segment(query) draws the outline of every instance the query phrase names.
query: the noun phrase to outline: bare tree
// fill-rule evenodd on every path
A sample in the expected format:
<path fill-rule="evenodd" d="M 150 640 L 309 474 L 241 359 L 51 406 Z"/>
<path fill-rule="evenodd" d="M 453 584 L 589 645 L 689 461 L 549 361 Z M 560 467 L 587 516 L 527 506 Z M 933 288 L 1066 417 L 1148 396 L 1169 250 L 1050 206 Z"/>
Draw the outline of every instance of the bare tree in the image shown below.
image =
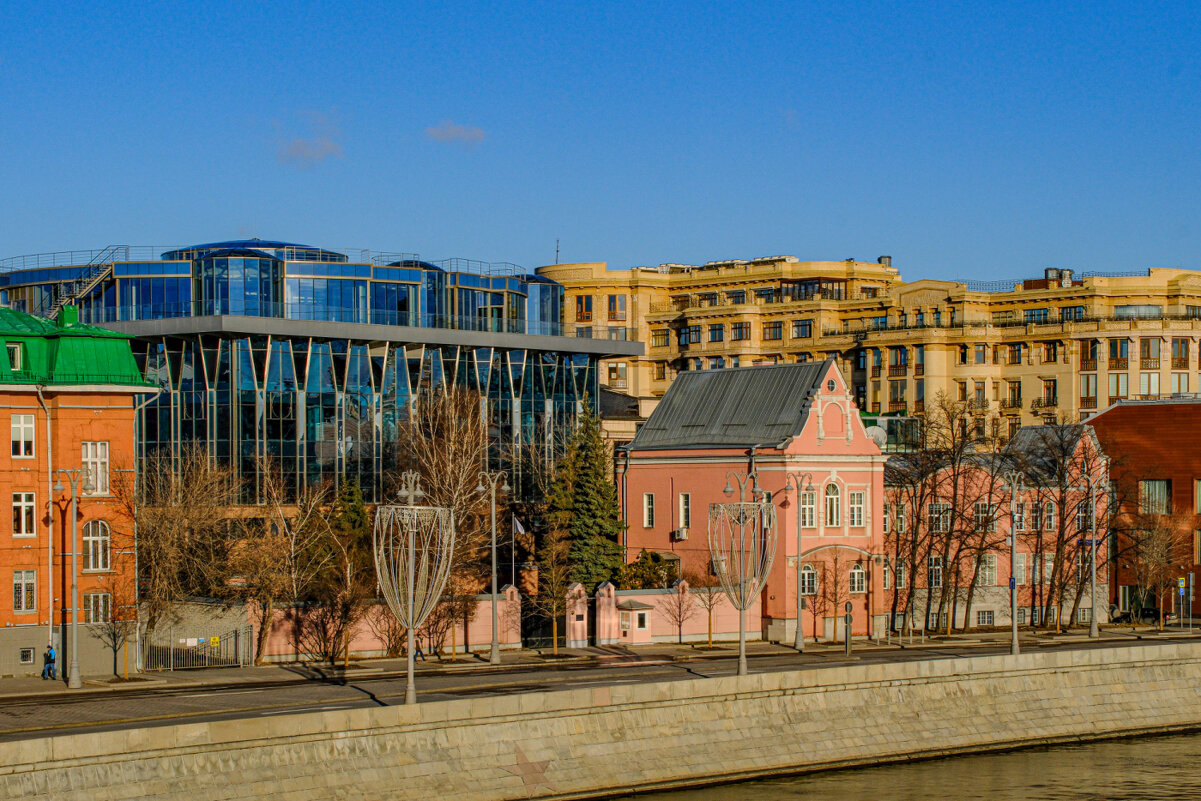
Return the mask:
<path fill-rule="evenodd" d="M 696 601 L 706 614 L 707 620 L 707 645 L 708 649 L 713 649 L 713 621 L 715 610 L 726 600 L 726 596 L 718 578 L 708 572 L 688 573 L 685 578 Z"/>
<path fill-rule="evenodd" d="M 478 603 L 476 596 L 484 575 L 491 573 L 485 564 L 490 544 L 490 494 L 479 492 L 480 472 L 488 466 L 489 444 L 485 418 L 485 399 L 478 393 L 451 385 L 422 392 L 416 399 L 410 425 L 402 428 L 398 439 L 396 465 L 400 470 L 414 469 L 420 474 L 428 503 L 450 509 L 454 516 L 456 535 L 449 587 L 461 590 L 453 598 L 452 619 L 465 622 L 473 616 Z M 503 497 L 498 497 L 498 522 L 505 519 Z M 465 591 L 474 584 L 477 592 Z"/>
<path fill-rule="evenodd" d="M 175 606 L 190 596 L 210 596 L 223 594 L 228 577 L 227 553 L 230 536 L 228 511 L 237 499 L 237 486 L 231 469 L 211 459 L 201 445 L 188 445 L 177 458 L 166 451 L 154 452 L 142 461 L 139 475 L 125 474 L 113 481 L 112 488 L 123 513 L 137 523 L 138 593 L 148 634 L 173 613 Z"/>
<path fill-rule="evenodd" d="M 571 582 L 570 578 L 571 566 L 568 557 L 570 546 L 570 540 L 562 529 L 555 527 L 546 532 L 538 552 L 538 592 L 531 600 L 532 608 L 550 620 L 552 625 L 552 654 L 558 656 L 558 634 L 559 622 L 566 614 L 566 595 Z"/>
<path fill-rule="evenodd" d="M 1157 607 L 1158 628 L 1163 631 L 1165 614 L 1164 600 L 1181 564 L 1192 564 L 1190 551 L 1192 543 L 1194 515 L 1177 512 L 1170 514 L 1149 514 L 1144 516 L 1143 527 L 1131 533 L 1134 540 L 1133 563 L 1140 599 L 1144 604 L 1149 597 L 1154 597 Z"/>
<path fill-rule="evenodd" d="M 686 582 L 676 582 L 669 590 L 668 594 L 659 608 L 659 613 L 677 630 L 678 642 L 682 644 L 682 631 L 684 624 L 696 614 L 696 601 Z"/>
<path fill-rule="evenodd" d="M 403 651 L 406 640 L 407 630 L 385 604 L 374 604 L 364 617 L 364 621 L 371 631 L 384 646 L 385 655 L 394 658 L 403 655 Z"/>
<path fill-rule="evenodd" d="M 131 575 L 119 571 L 102 576 L 99 587 L 108 595 L 109 608 L 107 617 L 96 622 L 89 628 L 90 634 L 98 639 L 111 651 L 113 659 L 112 667 L 114 676 L 122 675 L 118 672 L 118 654 L 125 649 L 125 661 L 124 678 L 128 680 L 128 644 L 136 632 L 138 624 L 137 603 L 135 580 Z"/>

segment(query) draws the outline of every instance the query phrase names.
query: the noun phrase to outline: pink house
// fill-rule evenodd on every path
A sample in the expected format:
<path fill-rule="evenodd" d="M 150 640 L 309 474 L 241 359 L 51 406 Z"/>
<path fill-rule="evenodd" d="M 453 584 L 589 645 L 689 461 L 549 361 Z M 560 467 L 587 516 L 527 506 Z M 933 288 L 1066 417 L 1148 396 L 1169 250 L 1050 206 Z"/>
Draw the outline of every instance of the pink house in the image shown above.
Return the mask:
<path fill-rule="evenodd" d="M 883 589 L 883 548 L 884 457 L 861 423 L 852 395 L 832 360 L 820 362 L 694 372 L 680 374 L 626 451 L 617 457 L 625 530 L 626 560 L 634 560 L 643 548 L 679 561 L 683 576 L 712 571 L 706 531 L 710 504 L 739 499 L 738 481 L 753 473 L 746 492 L 756 482 L 778 508 L 776 557 L 759 601 L 762 637 L 791 643 L 796 631 L 798 579 L 807 604 L 800 621 L 806 637 L 824 639 L 844 636 L 844 607 L 850 602 L 854 636 L 880 636 L 889 607 Z"/>

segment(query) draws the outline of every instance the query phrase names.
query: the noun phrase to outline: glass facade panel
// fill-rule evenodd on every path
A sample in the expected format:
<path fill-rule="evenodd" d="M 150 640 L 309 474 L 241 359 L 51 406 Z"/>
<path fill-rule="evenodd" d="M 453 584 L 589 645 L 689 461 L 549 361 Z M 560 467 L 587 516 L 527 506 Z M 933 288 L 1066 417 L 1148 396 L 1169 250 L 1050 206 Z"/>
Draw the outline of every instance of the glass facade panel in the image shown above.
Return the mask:
<path fill-rule="evenodd" d="M 350 476 L 359 480 L 368 499 L 382 498 L 382 473 L 393 459 L 399 428 L 410 419 L 416 393 L 452 384 L 482 393 L 496 460 L 519 444 L 544 444 L 547 455 L 562 445 L 584 402 L 594 406 L 598 395 L 597 356 L 563 350 L 561 341 L 547 341 L 545 351 L 495 347 L 488 334 L 511 333 L 561 337 L 581 333 L 563 328 L 563 285 L 509 266 L 455 260 L 438 265 L 408 257 L 389 261 L 382 254 L 356 263 L 339 253 L 290 243 L 249 240 L 206 244 L 162 253 L 160 259 L 20 270 L 0 274 L 0 285 L 16 308 L 47 314 L 60 297 L 74 297 L 82 321 L 93 323 L 220 315 L 480 331 L 479 342 L 469 345 L 420 344 L 386 329 L 355 339 L 338 334 L 240 336 L 217 327 L 197 333 L 140 337 L 132 345 L 146 377 L 164 391 L 138 413 L 139 453 L 168 449 L 177 455 L 185 443 L 196 442 L 249 478 L 262 456 L 275 456 L 288 480 L 297 485 Z M 624 341 L 627 329 L 600 325 L 582 334 Z M 247 481 L 248 493 L 256 493 L 255 481 Z"/>

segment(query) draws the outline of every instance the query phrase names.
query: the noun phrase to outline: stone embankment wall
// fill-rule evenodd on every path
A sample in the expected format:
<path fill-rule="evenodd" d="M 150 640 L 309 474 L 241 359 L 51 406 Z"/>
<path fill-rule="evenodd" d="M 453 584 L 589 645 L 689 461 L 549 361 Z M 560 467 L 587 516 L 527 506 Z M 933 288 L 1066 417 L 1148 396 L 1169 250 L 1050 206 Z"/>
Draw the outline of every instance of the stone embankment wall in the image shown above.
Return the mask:
<path fill-rule="evenodd" d="M 397 707 L 336 711 L 42 738 L 0 744 L 0 797 L 73 801 L 104 799 L 449 799 L 588 798 L 616 791 L 701 783 L 810 769 L 1085 738 L 1201 726 L 1201 645 L 1166 645 L 860 666 L 665 683 L 480 698 Z"/>

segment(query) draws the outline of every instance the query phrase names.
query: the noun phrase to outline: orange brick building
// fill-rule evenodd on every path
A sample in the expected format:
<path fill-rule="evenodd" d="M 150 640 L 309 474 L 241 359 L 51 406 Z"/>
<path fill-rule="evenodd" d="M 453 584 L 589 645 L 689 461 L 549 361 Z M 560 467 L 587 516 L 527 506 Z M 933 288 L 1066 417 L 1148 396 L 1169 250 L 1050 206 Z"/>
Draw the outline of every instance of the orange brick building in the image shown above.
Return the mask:
<path fill-rule="evenodd" d="M 69 661 L 72 564 L 71 483 L 62 470 L 81 470 L 76 526 L 80 610 L 79 659 L 83 675 L 111 670 L 114 656 L 99 637 L 99 625 L 111 619 L 128 619 L 136 614 L 134 530 L 114 491 L 134 467 L 134 413 L 139 394 L 156 391 L 143 382 L 125 335 L 78 323 L 75 308 L 68 305 L 53 322 L 0 307 L 0 335 L 4 348 L 0 364 L 0 396 L 10 433 L 10 448 L 1 450 L 0 503 L 11 504 L 0 552 L 0 584 L 12 584 L 0 605 L 0 675 L 40 674 L 46 644 L 56 644 L 60 679 Z"/>

